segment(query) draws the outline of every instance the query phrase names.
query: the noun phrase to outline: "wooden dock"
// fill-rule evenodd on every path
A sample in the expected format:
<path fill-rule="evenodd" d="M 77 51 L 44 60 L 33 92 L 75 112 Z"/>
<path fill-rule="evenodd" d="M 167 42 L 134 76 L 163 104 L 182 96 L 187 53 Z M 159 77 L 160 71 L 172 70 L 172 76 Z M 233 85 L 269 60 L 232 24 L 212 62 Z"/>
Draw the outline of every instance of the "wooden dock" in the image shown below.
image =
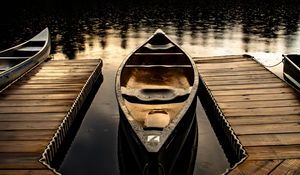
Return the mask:
<path fill-rule="evenodd" d="M 250 55 L 239 55 L 235 56 L 205 57 L 194 58 L 199 70 L 201 81 L 201 85 L 199 89 L 199 95 L 203 105 L 209 113 L 209 118 L 218 125 L 231 145 L 230 146 L 236 154 L 238 160 L 234 166 L 226 171 L 225 174 L 236 175 L 247 175 L 258 174 L 263 175 L 300 174 L 300 104 L 299 95 L 290 87 L 286 83 L 253 59 Z"/>
<path fill-rule="evenodd" d="M 53 159 L 77 114 L 84 102 L 93 85 L 101 75 L 102 63 L 101 59 L 92 59 L 88 60 L 51 60 L 40 65 L 22 77 L 6 89 L 0 93 L 0 175 L 22 175 L 26 174 L 35 175 L 47 175 L 60 174 L 53 170 L 49 165 Z"/>

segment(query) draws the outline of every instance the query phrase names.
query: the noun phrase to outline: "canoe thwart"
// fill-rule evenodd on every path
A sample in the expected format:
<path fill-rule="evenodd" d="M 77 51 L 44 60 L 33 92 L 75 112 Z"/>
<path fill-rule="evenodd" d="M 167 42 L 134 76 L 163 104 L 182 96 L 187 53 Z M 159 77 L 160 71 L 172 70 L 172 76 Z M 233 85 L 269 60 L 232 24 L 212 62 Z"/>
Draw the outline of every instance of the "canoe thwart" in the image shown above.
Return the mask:
<path fill-rule="evenodd" d="M 151 68 L 155 67 L 170 68 L 190 68 L 193 66 L 189 65 L 126 65 L 123 67 L 130 68 L 140 68 L 138 67 L 145 68 Z"/>
<path fill-rule="evenodd" d="M 171 88 L 173 89 L 167 88 L 156 88 L 152 89 L 148 88 L 142 89 L 136 89 L 124 87 L 121 87 L 121 92 L 124 97 L 131 102 L 146 103 L 157 103 L 164 102 L 162 103 L 169 102 L 180 102 L 185 100 L 188 96 L 190 94 L 191 88 L 186 89 L 178 88 Z"/>
<path fill-rule="evenodd" d="M 175 46 L 173 45 L 175 44 L 170 43 L 164 44 L 158 44 L 160 45 L 156 44 L 152 44 L 148 43 L 147 44 L 143 46 L 146 48 L 152 50 L 164 50 L 170 49 Z"/>

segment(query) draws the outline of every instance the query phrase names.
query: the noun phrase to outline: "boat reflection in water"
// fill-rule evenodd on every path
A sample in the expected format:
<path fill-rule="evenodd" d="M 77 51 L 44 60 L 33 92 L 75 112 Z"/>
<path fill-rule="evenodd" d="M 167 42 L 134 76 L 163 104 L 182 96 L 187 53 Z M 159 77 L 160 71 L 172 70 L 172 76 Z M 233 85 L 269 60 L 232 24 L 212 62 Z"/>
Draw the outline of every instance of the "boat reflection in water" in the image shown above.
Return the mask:
<path fill-rule="evenodd" d="M 196 157 L 197 153 L 198 139 L 198 127 L 197 122 L 196 115 L 194 115 L 191 127 L 187 129 L 188 134 L 186 135 L 178 133 L 178 134 L 171 144 L 170 144 L 164 149 L 163 158 L 159 158 L 155 155 L 147 152 L 141 143 L 130 133 L 131 127 L 126 124 L 127 122 L 121 120 L 127 120 L 120 116 L 119 128 L 118 133 L 118 156 L 120 172 L 121 175 L 125 175 L 140 174 L 144 175 L 159 174 L 163 175 L 170 174 L 168 175 L 174 174 L 189 175 L 193 174 Z M 183 137 L 187 137 L 184 143 L 182 143 Z M 179 146 L 182 149 L 178 149 Z M 182 150 L 179 153 L 178 150 Z"/>
<path fill-rule="evenodd" d="M 283 70 L 283 76 L 287 83 L 288 83 L 293 87 L 299 92 L 300 92 L 300 67 L 299 69 L 300 63 L 300 55 L 294 54 L 286 54 L 288 55 L 283 55 L 284 59 L 283 60 L 284 65 Z"/>

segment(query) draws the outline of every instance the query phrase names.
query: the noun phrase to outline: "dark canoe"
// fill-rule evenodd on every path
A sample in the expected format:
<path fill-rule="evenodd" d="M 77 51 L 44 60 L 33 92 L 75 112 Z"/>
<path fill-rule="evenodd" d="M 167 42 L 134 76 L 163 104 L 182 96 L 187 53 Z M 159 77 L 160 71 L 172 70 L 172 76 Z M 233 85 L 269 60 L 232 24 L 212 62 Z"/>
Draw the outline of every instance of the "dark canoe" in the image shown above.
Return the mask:
<path fill-rule="evenodd" d="M 125 175 L 144 174 L 148 174 L 142 171 L 145 163 L 141 161 L 137 162 L 137 161 L 142 159 L 136 159 L 137 156 L 135 150 L 132 149 L 132 143 L 129 141 L 127 133 L 126 124 L 125 126 L 123 121 L 119 123 L 118 138 L 118 157 L 120 174 Z M 198 127 L 197 122 L 195 119 L 192 123 L 192 127 L 189 132 L 182 148 L 177 158 L 174 162 L 174 168 L 168 171 L 167 170 L 168 174 L 192 175 L 194 174 L 194 170 L 197 153 L 198 141 Z M 169 161 L 172 161 L 173 156 L 171 156 Z M 150 172 L 147 173 L 150 174 Z"/>
<path fill-rule="evenodd" d="M 139 164 L 140 171 L 146 174 L 169 174 L 172 170 L 190 131 L 194 120 L 196 120 L 195 113 L 197 101 L 197 92 L 199 81 L 199 77 L 197 68 L 191 57 L 189 56 L 162 31 L 159 28 L 149 39 L 126 58 L 121 64 L 116 75 L 116 96 L 119 104 L 120 114 L 120 122 L 123 126 L 125 134 L 130 143 L 132 152 L 135 154 L 135 158 Z"/>
<path fill-rule="evenodd" d="M 294 54 L 286 54 L 288 55 L 283 55 L 284 58 L 283 63 L 284 63 L 283 72 L 284 79 L 298 91 L 300 92 L 300 67 L 299 69 L 300 63 L 300 55 Z"/>
<path fill-rule="evenodd" d="M 23 74 L 30 70 L 35 66 L 39 64 L 49 57 L 51 45 L 49 31 L 47 27 L 38 34 L 25 42 L 11 48 L 4 50 L 0 52 L 0 88 L 3 88 L 14 81 Z"/>

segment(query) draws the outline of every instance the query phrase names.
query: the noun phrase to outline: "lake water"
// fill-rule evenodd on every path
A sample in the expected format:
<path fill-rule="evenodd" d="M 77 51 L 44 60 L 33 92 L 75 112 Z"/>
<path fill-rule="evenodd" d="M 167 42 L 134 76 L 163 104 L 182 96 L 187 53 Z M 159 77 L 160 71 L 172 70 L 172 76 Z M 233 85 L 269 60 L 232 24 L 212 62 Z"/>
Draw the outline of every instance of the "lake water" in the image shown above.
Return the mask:
<path fill-rule="evenodd" d="M 103 59 L 103 81 L 95 95 L 85 115 L 77 132 L 58 169 L 63 174 L 69 175 L 94 174 L 120 175 L 118 156 L 118 129 L 119 115 L 114 90 L 115 73 L 122 60 L 151 36 L 156 29 L 160 28 L 193 57 L 247 54 L 254 56 L 257 60 L 269 68 L 280 77 L 282 76 L 282 64 L 272 67 L 282 60 L 282 54 L 289 53 L 299 53 L 300 44 L 299 21 L 299 2 L 290 0 L 280 1 L 258 1 L 252 0 L 243 2 L 239 1 L 188 1 L 184 2 L 176 1 L 120 1 L 116 0 L 108 1 L 97 1 L 93 0 L 75 1 L 71 4 L 55 0 L 53 1 L 32 1 L 18 5 L 10 1 L 6 9 L 10 11 L 10 17 L 1 12 L 0 37 L 0 50 L 5 49 L 26 40 L 48 25 L 51 33 L 52 45 L 51 56 L 55 59 L 78 59 L 99 58 Z M 195 175 L 201 174 L 216 175 L 222 174 L 229 167 L 229 163 L 219 142 L 201 105 L 199 100 L 197 113 L 198 131 L 198 147 L 194 171 Z"/>

